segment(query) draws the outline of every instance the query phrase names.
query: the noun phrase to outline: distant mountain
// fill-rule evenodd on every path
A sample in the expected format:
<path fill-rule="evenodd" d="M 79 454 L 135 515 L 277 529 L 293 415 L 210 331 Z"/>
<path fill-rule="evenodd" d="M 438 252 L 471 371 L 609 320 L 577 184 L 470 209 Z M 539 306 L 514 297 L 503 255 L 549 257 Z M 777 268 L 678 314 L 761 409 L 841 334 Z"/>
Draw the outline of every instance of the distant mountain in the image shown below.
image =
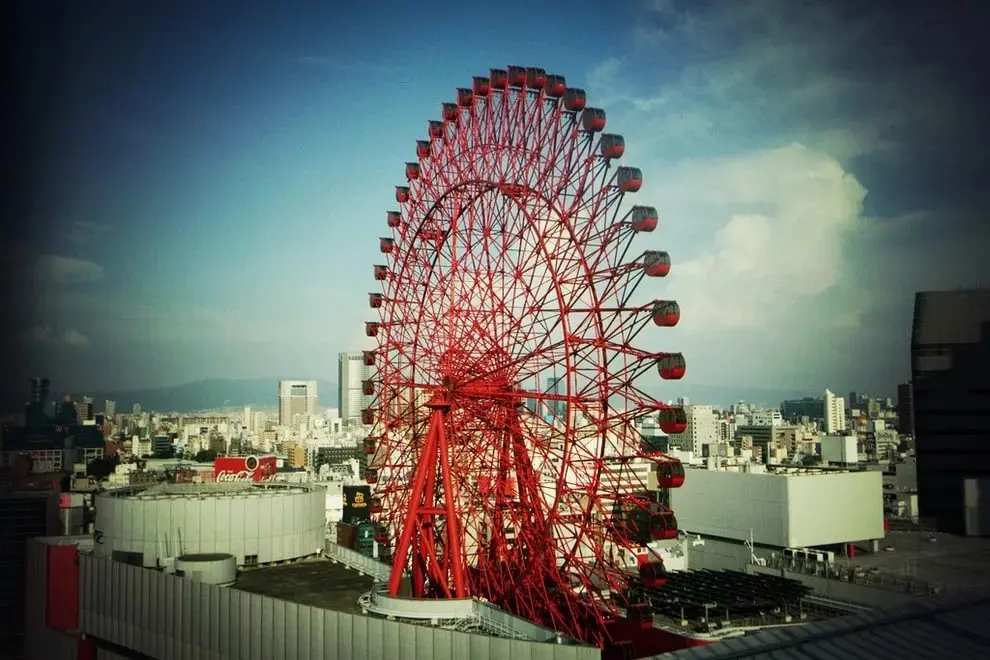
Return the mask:
<path fill-rule="evenodd" d="M 93 399 L 95 410 L 102 411 L 106 399 L 115 401 L 117 412 L 130 412 L 134 403 L 139 403 L 144 411 L 173 412 L 187 412 L 228 407 L 257 406 L 274 407 L 278 402 L 278 379 L 207 379 L 170 387 L 135 390 L 102 392 L 86 392 L 85 394 Z M 337 383 L 318 381 L 318 405 L 325 407 L 337 407 Z"/>
<path fill-rule="evenodd" d="M 135 403 L 140 403 L 143 410 L 165 412 L 186 412 L 227 407 L 258 406 L 277 407 L 278 379 L 207 379 L 170 387 L 104 392 L 79 392 L 93 398 L 96 411 L 102 411 L 105 399 L 115 400 L 118 412 L 129 412 Z M 812 396 L 820 397 L 823 391 L 793 390 L 697 384 L 673 381 L 646 388 L 647 393 L 663 401 L 673 401 L 680 397 L 687 397 L 691 403 L 708 404 L 725 407 L 739 400 L 758 405 L 777 408 L 782 400 Z M 337 407 L 337 383 L 318 380 L 319 406 L 326 407 Z"/>

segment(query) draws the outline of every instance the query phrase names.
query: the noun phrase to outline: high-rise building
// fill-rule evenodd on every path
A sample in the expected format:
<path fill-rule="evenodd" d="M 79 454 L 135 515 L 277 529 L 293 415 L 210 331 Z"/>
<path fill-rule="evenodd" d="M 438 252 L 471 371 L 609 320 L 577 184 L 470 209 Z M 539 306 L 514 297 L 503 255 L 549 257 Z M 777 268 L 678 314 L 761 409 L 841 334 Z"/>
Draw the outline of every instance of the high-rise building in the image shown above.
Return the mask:
<path fill-rule="evenodd" d="M 826 388 L 824 395 L 825 432 L 829 435 L 834 435 L 842 433 L 846 430 L 846 411 L 844 398 L 836 395 Z"/>
<path fill-rule="evenodd" d="M 898 431 L 903 434 L 910 435 L 914 435 L 914 418 L 913 387 L 911 382 L 898 385 L 897 390 L 897 397 Z"/>
<path fill-rule="evenodd" d="M 279 382 L 279 418 L 278 422 L 280 426 L 294 426 L 299 420 L 315 414 L 318 394 L 316 381 L 285 380 Z"/>
<path fill-rule="evenodd" d="M 140 403 L 134 403 L 132 407 L 132 413 L 135 417 L 136 416 L 140 415 L 142 411 L 142 408 Z"/>
<path fill-rule="evenodd" d="M 85 421 L 92 419 L 92 399 L 84 396 L 83 400 L 75 403 L 76 416 L 76 420 L 79 425 L 83 425 Z"/>
<path fill-rule="evenodd" d="M 550 400 L 542 412 L 543 416 L 549 414 L 550 416 L 563 422 L 566 417 L 567 403 L 564 401 Z M 555 396 L 562 396 L 566 394 L 567 381 L 564 378 L 554 377 L 547 379 L 546 393 Z"/>
<path fill-rule="evenodd" d="M 375 395 L 365 395 L 363 389 L 363 382 L 371 378 L 373 374 L 373 368 L 364 364 L 362 352 L 341 352 L 338 357 L 338 396 L 339 414 L 344 424 L 360 423 L 361 415 L 361 410 L 370 406 L 374 400 Z"/>
<path fill-rule="evenodd" d="M 940 531 L 952 533 L 975 533 L 990 512 L 980 507 L 982 497 L 969 491 L 986 491 L 990 473 L 990 380 L 990 290 L 916 293 L 911 346 L 912 380 L 919 511 L 921 517 L 935 524 Z"/>
<path fill-rule="evenodd" d="M 104 409 L 104 414 L 106 419 L 111 419 L 114 417 L 116 410 L 116 402 L 112 400 L 105 400 Z"/>
<path fill-rule="evenodd" d="M 687 419 L 687 423 L 684 433 L 669 436 L 673 444 L 686 451 L 691 451 L 698 456 L 702 455 L 704 445 L 717 443 L 719 438 L 719 421 L 714 412 L 713 405 L 689 405 L 684 408 Z"/>

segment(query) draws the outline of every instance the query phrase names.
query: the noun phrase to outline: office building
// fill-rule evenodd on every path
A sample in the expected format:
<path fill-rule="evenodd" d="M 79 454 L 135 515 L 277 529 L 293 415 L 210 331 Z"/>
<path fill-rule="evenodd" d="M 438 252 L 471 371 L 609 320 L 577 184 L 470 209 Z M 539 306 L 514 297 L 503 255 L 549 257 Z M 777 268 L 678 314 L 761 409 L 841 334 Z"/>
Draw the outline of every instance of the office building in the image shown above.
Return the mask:
<path fill-rule="evenodd" d="M 363 389 L 363 382 L 371 378 L 373 368 L 364 364 L 362 352 L 347 352 L 338 354 L 338 382 L 339 414 L 345 424 L 360 423 L 361 415 L 361 410 L 370 406 L 374 400 L 374 395 L 365 395 Z"/>
<path fill-rule="evenodd" d="M 916 294 L 912 333 L 911 354 L 915 441 L 917 450 L 918 503 L 921 518 L 935 524 L 940 531 L 962 534 L 980 527 L 979 520 L 987 518 L 990 512 L 981 509 L 980 498 L 970 498 L 970 506 L 966 505 L 966 491 L 988 487 L 990 478 L 990 363 L 990 290 L 975 291 L 923 292 Z"/>
<path fill-rule="evenodd" d="M 846 425 L 845 402 L 843 398 L 826 389 L 824 397 L 825 432 L 829 435 L 836 435 L 841 433 L 846 430 Z"/>
<path fill-rule="evenodd" d="M 300 420 L 315 414 L 318 394 L 316 381 L 285 380 L 279 382 L 279 426 L 294 426 Z"/>

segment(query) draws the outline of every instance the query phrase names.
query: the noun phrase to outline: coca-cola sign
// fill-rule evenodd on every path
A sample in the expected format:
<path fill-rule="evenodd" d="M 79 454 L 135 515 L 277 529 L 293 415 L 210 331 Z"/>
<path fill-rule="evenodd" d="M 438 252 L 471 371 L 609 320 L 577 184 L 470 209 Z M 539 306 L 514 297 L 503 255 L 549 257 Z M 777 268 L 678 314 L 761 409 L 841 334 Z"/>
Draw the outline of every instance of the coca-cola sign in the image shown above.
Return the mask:
<path fill-rule="evenodd" d="M 274 479 L 278 462 L 275 456 L 248 456 L 246 457 L 219 457 L 215 460 L 214 471 L 216 482 L 259 482 Z"/>

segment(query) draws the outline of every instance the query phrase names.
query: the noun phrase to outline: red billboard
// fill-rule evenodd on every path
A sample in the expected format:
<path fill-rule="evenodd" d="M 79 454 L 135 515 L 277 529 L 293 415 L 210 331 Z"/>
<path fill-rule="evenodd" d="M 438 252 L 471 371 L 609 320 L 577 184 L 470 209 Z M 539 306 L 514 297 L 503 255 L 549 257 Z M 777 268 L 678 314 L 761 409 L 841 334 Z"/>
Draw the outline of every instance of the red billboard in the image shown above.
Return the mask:
<path fill-rule="evenodd" d="M 214 474 L 217 482 L 260 482 L 275 479 L 277 464 L 277 456 L 271 455 L 269 456 L 224 457 L 216 458 L 214 464 Z"/>

